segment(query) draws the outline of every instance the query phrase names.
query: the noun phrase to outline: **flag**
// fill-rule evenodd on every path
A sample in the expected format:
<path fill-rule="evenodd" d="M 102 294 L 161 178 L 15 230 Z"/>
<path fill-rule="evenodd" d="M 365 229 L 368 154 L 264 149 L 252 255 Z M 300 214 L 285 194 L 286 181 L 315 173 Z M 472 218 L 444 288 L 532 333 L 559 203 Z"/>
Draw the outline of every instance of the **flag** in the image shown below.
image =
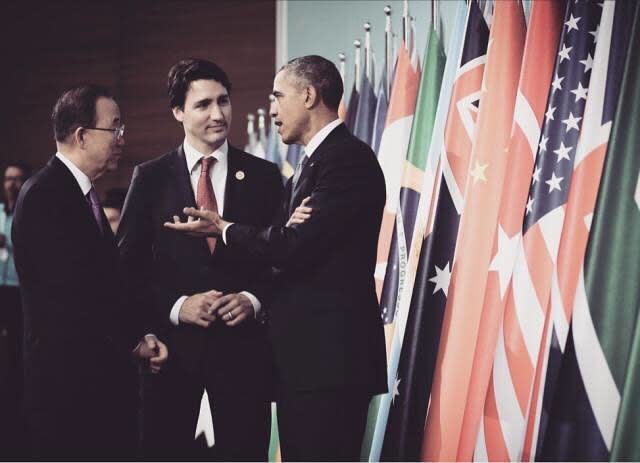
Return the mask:
<path fill-rule="evenodd" d="M 549 350 L 549 340 L 553 338 L 549 307 L 553 273 L 556 265 L 567 201 L 590 77 L 590 73 L 585 73 L 585 60 L 594 53 L 594 38 L 600 18 L 600 8 L 593 2 L 569 2 L 566 8 L 547 107 L 523 223 L 522 239 L 515 252 L 516 258 L 510 285 L 507 290 L 504 329 L 505 349 L 502 359 L 509 364 L 512 384 L 511 405 L 511 435 L 505 438 L 512 451 L 520 452 L 523 461 L 534 458 L 539 425 L 541 393 L 547 366 L 546 361 Z M 507 406 L 507 400 L 502 400 L 501 405 Z M 522 418 L 518 423 L 518 412 Z M 500 350 L 495 355 L 503 355 Z"/>
<path fill-rule="evenodd" d="M 281 138 L 275 125 L 272 119 L 267 142 L 267 147 L 265 155 L 265 159 L 277 165 L 280 171 L 282 168 L 283 162 L 282 155 L 280 151 L 281 142 Z"/>
<path fill-rule="evenodd" d="M 412 66 L 408 50 L 403 42 L 399 52 L 398 68 L 394 82 L 385 125 L 380 144 L 378 159 L 385 177 L 386 191 L 387 198 L 379 237 L 375 277 L 377 290 L 380 295 L 385 274 L 397 209 L 398 209 L 401 178 L 408 147 L 421 73 L 419 69 Z M 380 308 L 386 323 L 390 323 L 392 319 L 387 318 L 384 313 L 384 308 Z"/>
<path fill-rule="evenodd" d="M 538 457 L 556 459 L 605 460 L 609 458 L 620 394 L 620 389 L 608 390 L 607 385 L 611 386 L 611 373 L 602 355 L 593 355 L 594 350 L 602 352 L 594 333 L 594 326 L 587 316 L 589 305 L 585 294 L 584 267 L 590 265 L 585 258 L 590 223 L 593 215 L 612 123 L 617 104 L 628 39 L 636 6 L 635 2 L 604 2 L 595 53 L 592 63 L 592 73 L 581 136 L 576 154 L 576 159 L 558 260 L 558 275 L 552 287 L 551 309 L 554 329 L 560 351 L 551 350 L 550 356 L 561 357 L 560 368 L 550 368 L 555 362 L 550 362 L 546 375 L 546 386 L 544 392 L 545 413 L 548 417 L 546 430 L 538 441 Z M 569 323 L 573 320 L 573 326 L 569 329 Z"/>
<path fill-rule="evenodd" d="M 360 92 L 360 96 L 356 112 L 353 131 L 354 135 L 364 142 L 370 145 L 372 144 L 373 130 L 376 105 L 376 98 L 371 81 L 365 76 L 363 77 Z"/>
<path fill-rule="evenodd" d="M 376 104 L 372 130 L 371 145 L 374 152 L 378 155 L 380 142 L 383 131 L 386 118 L 388 105 L 387 84 L 387 79 L 386 66 L 384 66 L 378 88 L 376 99 Z"/>
<path fill-rule="evenodd" d="M 355 126 L 357 112 L 360 96 L 359 92 L 356 87 L 355 76 L 354 77 L 354 83 L 350 95 L 346 111 L 344 122 L 347 128 L 353 133 Z"/>
<path fill-rule="evenodd" d="M 415 275 L 415 270 L 408 267 L 408 255 L 413 233 L 419 201 L 424 187 L 424 194 L 431 196 L 435 172 L 425 172 L 445 61 L 445 57 L 438 33 L 431 27 L 424 60 L 425 70 L 421 78 L 409 143 L 407 159 L 405 163 L 400 194 L 400 206 L 396 219 L 388 261 L 394 265 L 386 272 L 381 299 L 381 306 L 386 308 L 386 320 L 395 319 L 402 292 L 402 285 L 411 280 L 409 273 Z M 379 459 L 380 450 L 382 446 L 390 405 L 393 395 L 392 390 L 381 399 L 372 449 L 374 459 Z M 400 350 L 404 334 L 404 323 L 396 323 L 388 365 L 388 378 L 391 389 L 394 384 Z M 406 321 L 406 313 L 403 313 L 403 320 Z"/>
<path fill-rule="evenodd" d="M 639 12 L 635 10 L 632 34 L 623 44 L 630 50 L 627 58 L 620 96 L 595 213 L 585 265 L 585 293 L 595 334 L 598 340 L 600 356 L 605 359 L 621 399 L 610 460 L 640 460 L 638 434 L 640 412 L 638 408 L 638 371 L 640 347 L 640 335 L 638 325 L 638 310 L 640 306 L 640 286 L 636 283 L 640 271 L 640 156 L 640 131 L 638 126 L 640 102 L 640 92 L 637 84 L 639 77 L 640 64 L 637 52 L 640 42 L 640 25 Z M 608 407 L 614 408 L 615 395 L 601 397 L 609 399 Z M 577 314 L 577 304 L 574 314 L 574 325 Z M 605 393 L 613 392 L 609 389 Z"/>
<path fill-rule="evenodd" d="M 495 354 L 490 355 L 493 366 L 486 394 L 476 405 L 484 407 L 478 432 L 475 423 L 468 427 L 467 444 L 474 443 L 476 460 L 502 461 L 515 461 L 520 458 L 524 428 L 523 414 L 515 387 L 520 385 L 512 379 L 511 372 L 516 370 L 518 358 L 512 355 L 514 338 L 521 346 L 523 333 L 513 313 L 513 304 L 506 305 L 505 295 L 510 284 L 517 250 L 521 243 L 522 223 L 552 77 L 565 6 L 562 0 L 533 3 L 525 45 L 510 142 L 507 154 L 508 162 L 509 181 L 505 184 L 501 199 L 498 226 L 494 234 L 492 255 L 482 312 L 494 310 L 505 311 L 496 342 Z"/>
<path fill-rule="evenodd" d="M 410 251 L 408 263 L 406 283 L 403 291 L 399 296 L 401 301 L 398 317 L 404 314 L 406 330 L 404 336 L 400 333 L 394 335 L 392 354 L 394 366 L 390 365 L 389 380 L 393 393 L 383 396 L 382 400 L 386 402 L 384 411 L 389 410 L 386 431 L 380 422 L 378 440 L 384 438 L 381 457 L 378 443 L 376 453 L 371 453 L 371 460 L 418 460 L 421 442 L 420 437 L 426 413 L 426 399 L 423 388 L 416 390 L 416 395 L 411 395 L 414 384 L 409 375 L 410 371 L 423 365 L 407 362 L 407 353 L 403 345 L 410 339 L 406 336 L 411 330 L 411 326 L 406 324 L 412 317 L 410 303 L 423 240 L 437 193 L 440 179 L 438 173 L 439 159 L 442 149 L 447 115 L 451 98 L 453 84 L 461 53 L 465 27 L 466 5 L 459 1 L 457 8 L 445 66 L 438 100 L 431 103 L 435 109 L 433 129 L 430 139 L 419 142 L 421 136 L 429 135 L 424 131 L 419 132 L 424 107 L 431 94 L 424 91 L 432 86 L 435 78 L 428 76 L 440 66 L 431 64 L 435 57 L 440 62 L 442 53 L 437 34 L 433 30 L 429 39 L 430 50 L 425 61 L 425 73 L 423 74 L 409 152 L 409 159 L 415 158 L 410 154 L 416 146 L 428 146 L 425 168 L 425 173 L 417 208 L 415 225 L 409 247 Z M 425 402 L 421 412 L 417 402 Z M 398 323 L 396 330 L 401 331 L 402 323 Z"/>
<path fill-rule="evenodd" d="M 419 205 L 419 221 L 430 221 L 423 226 L 417 226 L 414 235 L 411 258 L 419 251 L 415 281 L 408 314 L 405 337 L 400 358 L 397 377 L 394 382 L 390 420 L 394 430 L 386 447 L 386 458 L 394 459 L 393 449 L 398 448 L 398 459 L 419 460 L 425 419 L 442 318 L 448 287 L 449 265 L 439 264 L 452 259 L 455 246 L 455 239 L 463 201 L 468 162 L 470 157 L 485 65 L 487 44 L 489 32 L 476 0 L 469 2 L 466 18 L 452 31 L 459 43 L 456 52 L 450 48 L 430 150 L 429 161 L 439 159 L 442 167 L 437 178 L 438 192 L 432 197 L 437 200 L 435 208 L 426 203 L 424 195 Z M 422 241 L 421 246 L 416 246 L 416 240 Z M 435 218 L 424 218 L 435 213 Z"/>
<path fill-rule="evenodd" d="M 503 313 L 496 310 L 483 312 L 482 307 L 494 235 L 497 224 L 500 201 L 507 163 L 506 149 L 510 138 L 525 36 L 524 16 L 520 2 L 496 2 L 489 40 L 486 66 L 482 84 L 483 94 L 478 116 L 476 137 L 473 144 L 471 163 L 465 194 L 465 206 L 459 229 L 443 328 L 425 429 L 422 458 L 428 460 L 470 460 L 473 456 L 473 441 L 470 446 L 467 438 L 469 427 L 478 422 L 482 409 L 473 402 L 476 398 L 475 389 L 488 381 L 491 363 L 485 359 L 492 356 L 497 336 L 497 324 Z"/>
<path fill-rule="evenodd" d="M 287 153 L 286 158 L 283 163 L 281 171 L 282 175 L 287 179 L 293 175 L 299 161 L 302 150 L 302 146 L 297 144 L 290 144 L 287 148 Z"/>

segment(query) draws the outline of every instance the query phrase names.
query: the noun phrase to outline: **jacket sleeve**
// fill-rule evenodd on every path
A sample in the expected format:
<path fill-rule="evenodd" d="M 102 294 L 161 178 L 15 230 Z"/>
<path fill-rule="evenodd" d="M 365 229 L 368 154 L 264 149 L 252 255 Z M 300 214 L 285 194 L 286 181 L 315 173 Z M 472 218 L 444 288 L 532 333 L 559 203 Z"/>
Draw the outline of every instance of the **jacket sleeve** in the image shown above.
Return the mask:
<path fill-rule="evenodd" d="M 146 331 L 161 336 L 169 322 L 169 313 L 171 305 L 167 308 L 165 318 L 158 307 L 158 291 L 154 284 L 153 267 L 153 253 L 152 244 L 153 236 L 152 207 L 151 194 L 153 190 L 145 177 L 143 170 L 138 165 L 134 171 L 123 209 L 117 235 L 121 269 L 124 277 L 127 300 L 129 310 L 138 312 L 141 316 Z"/>
<path fill-rule="evenodd" d="M 281 270 L 289 270 L 307 267 L 322 260 L 340 239 L 348 239 L 357 227 L 354 226 L 361 221 L 374 222 L 371 217 L 381 213 L 384 203 L 384 179 L 375 158 L 363 152 L 359 145 L 346 145 L 354 147 L 355 152 L 351 152 L 347 149 L 337 149 L 327 153 L 319 163 L 315 184 L 311 192 L 309 205 L 312 209 L 311 217 L 303 223 L 287 228 L 281 224 L 263 228 L 238 224 L 231 225 L 227 231 L 227 240 L 230 247 L 238 246 L 243 248 Z"/>
<path fill-rule="evenodd" d="M 31 320 L 32 325 L 42 325 L 36 328 L 39 333 L 48 333 L 60 340 L 71 340 L 79 337 L 95 336 L 101 341 L 96 345 L 111 345 L 115 350 L 129 355 L 139 340 L 139 328 L 136 323 L 114 317 L 113 312 L 119 312 L 120 307 L 113 307 L 121 302 L 119 294 L 103 297 L 104 281 L 113 278 L 117 282 L 117 276 L 105 274 L 100 262 L 94 262 L 91 248 L 82 244 L 83 239 L 75 228 L 74 218 L 69 216 L 67 204 L 50 191 L 34 186 L 22 199 L 19 212 L 14 221 L 12 233 L 17 249 L 25 286 L 35 283 L 29 290 L 38 294 L 25 296 L 33 299 L 29 305 L 32 309 Z M 113 291 L 121 290 L 114 286 Z"/>

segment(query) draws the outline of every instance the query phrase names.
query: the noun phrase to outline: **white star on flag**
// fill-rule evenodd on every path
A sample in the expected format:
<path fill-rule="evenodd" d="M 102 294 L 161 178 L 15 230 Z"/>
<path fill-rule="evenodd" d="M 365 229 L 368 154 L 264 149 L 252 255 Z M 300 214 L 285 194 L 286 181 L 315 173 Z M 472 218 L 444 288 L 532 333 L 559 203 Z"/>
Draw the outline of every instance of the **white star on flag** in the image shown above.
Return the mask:
<path fill-rule="evenodd" d="M 393 393 L 392 400 L 392 404 L 394 403 L 396 396 L 399 396 L 400 394 L 399 389 L 399 385 L 401 381 L 401 379 L 397 378 L 396 379 L 394 383 Z"/>
<path fill-rule="evenodd" d="M 541 171 L 541 167 L 540 167 L 536 165 L 533 175 L 533 184 L 540 181 L 540 178 L 539 178 Z"/>
<path fill-rule="evenodd" d="M 526 209 L 526 214 L 528 215 L 533 209 L 533 204 L 535 200 L 535 198 L 533 198 L 530 196 L 527 202 Z"/>
<path fill-rule="evenodd" d="M 560 77 L 556 74 L 552 83 L 552 89 L 553 87 L 552 93 L 556 91 L 557 90 L 562 90 L 562 88 L 561 84 L 564 79 L 564 77 Z"/>
<path fill-rule="evenodd" d="M 542 153 L 543 152 L 547 150 L 547 143 L 549 139 L 549 137 L 543 135 L 539 143 L 539 149 Z"/>
<path fill-rule="evenodd" d="M 578 86 L 576 89 L 569 91 L 574 94 L 575 94 L 575 100 L 576 104 L 580 99 L 587 99 L 588 88 L 584 88 L 581 84 L 581 82 L 578 82 Z"/>
<path fill-rule="evenodd" d="M 549 106 L 549 108 L 545 114 L 545 117 L 549 120 L 554 120 L 554 114 L 557 108 L 558 107 Z"/>
<path fill-rule="evenodd" d="M 590 52 L 585 60 L 580 60 L 579 62 L 585 66 L 585 70 L 584 71 L 585 74 L 590 70 L 593 68 L 593 59 Z"/>
<path fill-rule="evenodd" d="M 562 123 L 566 124 L 566 131 L 569 132 L 572 128 L 579 132 L 578 122 L 583 118 L 581 117 L 574 117 L 572 113 L 571 111 L 569 115 L 568 119 L 562 120 Z"/>
<path fill-rule="evenodd" d="M 573 47 L 567 47 L 563 42 L 562 47 L 562 48 L 558 54 L 558 55 L 561 59 L 560 58 L 560 63 L 562 63 L 565 59 L 570 60 L 570 53 Z"/>
<path fill-rule="evenodd" d="M 570 32 L 572 29 L 579 30 L 577 24 L 581 17 L 575 18 L 572 13 L 570 19 L 564 24 L 568 27 L 567 32 Z"/>
<path fill-rule="evenodd" d="M 563 177 L 556 177 L 554 172 L 552 172 L 552 177 L 548 180 L 544 182 L 549 185 L 549 192 L 547 193 L 551 193 L 554 189 L 555 190 L 561 191 L 560 183 L 563 179 Z"/>
<path fill-rule="evenodd" d="M 558 163 L 563 159 L 571 160 L 570 159 L 569 154 L 572 149 L 572 147 L 566 147 L 562 141 L 561 144 L 559 148 L 553 151 L 556 153 L 558 157 L 557 162 Z"/>
<path fill-rule="evenodd" d="M 499 279 L 501 298 L 503 299 L 512 275 L 514 264 L 520 238 L 520 233 L 515 234 L 511 239 L 505 232 L 501 225 L 498 225 L 498 249 L 489 266 L 489 271 L 497 271 Z"/>
<path fill-rule="evenodd" d="M 597 42 L 599 31 L 599 23 L 596 28 L 596 30 L 588 32 L 594 37 L 594 44 L 597 44 Z"/>
<path fill-rule="evenodd" d="M 475 164 L 475 165 L 471 171 L 470 174 L 472 176 L 474 185 L 480 180 L 486 182 L 487 180 L 485 175 L 485 171 L 488 166 L 488 162 L 487 164 L 483 164 L 481 165 L 476 159 Z"/>
<path fill-rule="evenodd" d="M 430 278 L 429 281 L 435 283 L 435 287 L 433 291 L 434 295 L 438 290 L 442 290 L 446 297 L 448 295 L 448 288 L 450 283 L 451 273 L 449 263 L 448 261 L 445 266 L 441 269 L 436 265 L 434 265 L 436 273 L 434 277 Z"/>

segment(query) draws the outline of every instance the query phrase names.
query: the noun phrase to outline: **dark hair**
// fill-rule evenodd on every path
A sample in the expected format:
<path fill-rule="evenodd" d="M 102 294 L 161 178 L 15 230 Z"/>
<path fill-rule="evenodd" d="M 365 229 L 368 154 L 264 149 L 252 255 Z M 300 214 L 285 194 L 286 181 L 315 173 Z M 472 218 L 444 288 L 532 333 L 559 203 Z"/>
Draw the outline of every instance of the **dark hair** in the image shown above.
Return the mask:
<path fill-rule="evenodd" d="M 59 142 L 63 142 L 79 127 L 88 127 L 95 126 L 96 120 L 96 103 L 99 98 L 103 97 L 112 99 L 113 97 L 109 90 L 105 87 L 93 84 L 87 84 L 74 87 L 65 91 L 58 99 L 54 107 L 51 115 L 55 139 Z"/>
<path fill-rule="evenodd" d="M 125 201 L 127 190 L 122 188 L 113 188 L 106 191 L 105 199 L 102 203 L 102 207 L 107 208 L 112 208 L 122 210 Z"/>
<path fill-rule="evenodd" d="M 321 56 L 315 55 L 302 56 L 291 60 L 280 69 L 291 73 L 294 77 L 315 88 L 324 104 L 330 109 L 337 110 L 339 106 L 343 93 L 343 83 L 339 72 L 334 63 Z"/>
<path fill-rule="evenodd" d="M 27 163 L 23 161 L 10 161 L 4 164 L 3 176 L 10 167 L 14 167 L 20 169 L 22 172 L 24 177 L 24 181 L 30 178 L 32 174 L 32 167 Z"/>
<path fill-rule="evenodd" d="M 172 109 L 176 107 L 183 108 L 188 90 L 191 82 L 198 80 L 215 80 L 224 86 L 230 97 L 231 95 L 232 85 L 227 75 L 221 67 L 210 61 L 199 59 L 190 58 L 179 61 L 171 68 L 168 75 L 167 90 L 169 98 L 169 104 Z"/>

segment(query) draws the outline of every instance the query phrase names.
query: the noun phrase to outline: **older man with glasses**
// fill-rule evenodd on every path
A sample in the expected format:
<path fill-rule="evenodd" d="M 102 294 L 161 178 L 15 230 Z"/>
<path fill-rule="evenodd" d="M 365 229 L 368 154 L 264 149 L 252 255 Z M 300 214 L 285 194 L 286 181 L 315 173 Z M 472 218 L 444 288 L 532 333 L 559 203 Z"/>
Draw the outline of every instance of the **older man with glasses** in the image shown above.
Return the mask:
<path fill-rule="evenodd" d="M 55 105 L 52 116 L 57 152 L 43 169 L 25 184 L 18 198 L 12 230 L 16 265 L 21 284 L 25 326 L 25 396 L 27 432 L 33 457 L 49 459 L 85 459 L 134 457 L 136 450 L 136 371 L 132 356 L 148 361 L 152 370 L 157 371 L 167 358 L 167 348 L 153 335 L 145 335 L 141 323 L 131 315 L 139 312 L 130 308 L 125 296 L 118 265 L 118 255 L 114 237 L 98 201 L 93 183 L 107 171 L 115 169 L 124 145 L 124 127 L 121 122 L 119 107 L 106 88 L 94 85 L 71 88 L 62 94 Z"/>

